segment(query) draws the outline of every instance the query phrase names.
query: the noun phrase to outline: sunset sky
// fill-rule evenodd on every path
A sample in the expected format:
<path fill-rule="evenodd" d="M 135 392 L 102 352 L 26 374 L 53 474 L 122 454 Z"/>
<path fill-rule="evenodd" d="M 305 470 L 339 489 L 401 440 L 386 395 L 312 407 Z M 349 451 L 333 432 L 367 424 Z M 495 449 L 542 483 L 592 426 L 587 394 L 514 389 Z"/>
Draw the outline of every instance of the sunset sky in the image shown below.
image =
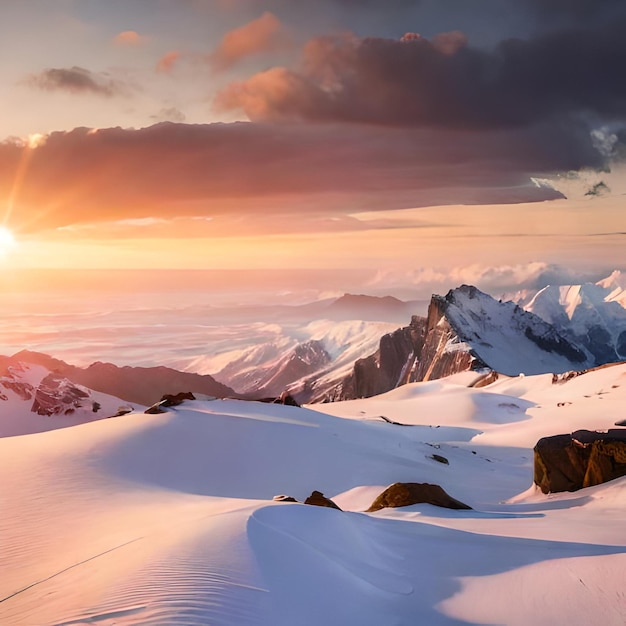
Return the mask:
<path fill-rule="evenodd" d="M 447 279 L 474 283 L 500 276 L 523 283 L 547 274 L 593 274 L 626 267 L 626 178 L 623 167 L 626 114 L 626 2 L 619 0 L 53 0 L 4 0 L 0 5 L 0 190 L 4 225 L 14 236 L 0 236 L 0 264 L 7 271 L 28 267 L 218 269 L 273 268 L 372 269 L 381 283 L 416 283 Z"/>

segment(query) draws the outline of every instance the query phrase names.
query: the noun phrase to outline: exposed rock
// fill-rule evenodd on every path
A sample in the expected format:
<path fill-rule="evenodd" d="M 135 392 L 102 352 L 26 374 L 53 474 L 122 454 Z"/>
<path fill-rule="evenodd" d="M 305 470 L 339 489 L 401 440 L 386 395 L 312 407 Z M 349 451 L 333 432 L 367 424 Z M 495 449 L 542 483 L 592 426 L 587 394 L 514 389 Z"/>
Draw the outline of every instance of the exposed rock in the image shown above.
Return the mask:
<path fill-rule="evenodd" d="M 471 388 L 480 388 L 485 387 L 495 382 L 499 379 L 499 373 L 493 370 L 489 370 L 480 374 L 477 379 L 472 382 L 469 386 Z"/>
<path fill-rule="evenodd" d="M 5 367 L 0 378 L 0 385 L 6 389 L 11 390 L 23 400 L 31 400 L 35 394 L 35 388 L 28 382 L 21 380 L 21 375 L 25 373 L 28 368 L 23 364 L 19 362 L 13 362 L 6 357 L 0 357 L 0 367 Z M 0 393 L 0 399 L 7 401 L 8 397 L 5 393 Z"/>
<path fill-rule="evenodd" d="M 381 337 L 378 351 L 355 362 L 352 373 L 342 382 L 338 391 L 332 399 L 349 399 L 369 397 L 383 393 L 406 383 L 410 381 L 415 362 L 422 350 L 426 320 L 418 316 L 413 316 L 408 326 L 396 330 Z"/>
<path fill-rule="evenodd" d="M 75 410 L 82 407 L 89 396 L 89 391 L 75 385 L 70 381 L 63 377 L 57 374 L 51 373 L 42 380 L 35 393 L 35 396 L 31 411 L 43 416 L 47 416 L 64 414 L 68 415 L 74 413 Z"/>
<path fill-rule="evenodd" d="M 391 508 L 402 507 L 422 503 L 426 503 L 445 508 L 454 509 L 472 509 L 469 506 L 453 498 L 448 494 L 438 485 L 423 483 L 395 483 L 386 489 L 378 496 L 367 510 L 367 512 L 372 512 L 380 510 L 384 508 Z"/>
<path fill-rule="evenodd" d="M 539 440 L 534 449 L 534 481 L 541 489 L 543 493 L 573 491 L 586 487 L 596 485 L 626 475 L 626 430 L 612 429 L 605 433 L 583 430 L 572 433 L 545 437 Z"/>
<path fill-rule="evenodd" d="M 30 400 L 34 397 L 35 389 L 30 383 L 15 379 L 9 375 L 0 378 L 0 383 L 4 388 L 12 391 L 18 395 L 22 400 Z"/>
<path fill-rule="evenodd" d="M 145 411 L 146 414 L 157 414 L 167 412 L 162 409 L 164 409 L 180 405 L 186 400 L 196 400 L 195 396 L 190 392 L 180 392 L 174 395 L 170 394 L 165 394 L 160 401 L 154 404 Z"/>
<path fill-rule="evenodd" d="M 446 315 L 448 302 L 446 298 L 439 296 L 433 296 L 429 307 L 423 348 L 418 356 L 416 370 L 410 380 L 414 382 L 434 380 L 460 372 L 485 367 L 484 363 L 480 361 L 467 345 L 463 343 L 457 332 L 451 325 Z"/>
<path fill-rule="evenodd" d="M 322 492 L 317 491 L 313 491 L 311 495 L 305 500 L 304 504 L 325 507 L 341 510 L 333 501 L 325 497 Z"/>
<path fill-rule="evenodd" d="M 286 405 L 289 406 L 300 407 L 300 405 L 295 399 L 292 395 L 284 391 L 279 397 L 275 399 L 273 403 Z"/>
<path fill-rule="evenodd" d="M 277 495 L 273 497 L 273 501 L 279 502 L 298 503 L 298 500 L 291 496 L 280 494 L 282 495 Z"/>
<path fill-rule="evenodd" d="M 449 460 L 445 457 L 441 455 L 437 454 L 434 454 L 430 456 L 431 459 L 443 464 L 448 465 L 449 465 Z"/>

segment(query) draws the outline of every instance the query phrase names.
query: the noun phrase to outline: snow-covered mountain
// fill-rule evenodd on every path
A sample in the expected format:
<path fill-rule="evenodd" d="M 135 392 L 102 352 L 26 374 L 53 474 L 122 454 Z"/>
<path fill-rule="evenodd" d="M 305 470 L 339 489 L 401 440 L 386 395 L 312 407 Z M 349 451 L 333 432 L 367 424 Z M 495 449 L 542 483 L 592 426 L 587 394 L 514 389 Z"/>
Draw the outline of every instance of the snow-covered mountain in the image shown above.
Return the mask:
<path fill-rule="evenodd" d="M 226 353 L 215 358 L 215 362 L 224 365 L 214 372 L 214 377 L 244 395 L 256 398 L 279 395 L 286 390 L 302 402 L 318 401 L 326 398 L 327 390 L 340 382 L 351 370 L 356 360 L 376 350 L 381 336 L 397 327 L 395 323 L 358 320 L 337 321 L 322 319 L 295 328 L 291 328 L 274 325 L 268 328 L 266 341 L 237 352 Z"/>
<path fill-rule="evenodd" d="M 439 379 L 463 371 L 488 368 L 507 375 L 554 373 L 584 369 L 593 364 L 587 353 L 559 334 L 554 327 L 533 313 L 528 312 L 511 302 L 498 301 L 474 287 L 464 285 L 443 296 L 434 295 L 430 303 L 427 320 L 414 316 L 410 325 L 381 337 L 378 351 L 357 361 L 350 375 L 336 387 L 329 399 L 350 399 L 375 395 L 407 383 Z"/>
<path fill-rule="evenodd" d="M 578 285 L 548 286 L 539 291 L 525 306 L 526 310 L 534 313 L 557 328 L 559 332 L 587 351 L 595 365 L 626 360 L 626 291 L 623 286 L 626 281 L 617 270 L 608 278 L 597 283 L 589 283 Z"/>
<path fill-rule="evenodd" d="M 134 410 L 123 399 L 93 390 L 73 382 L 58 372 L 52 372 L 46 367 L 24 361 L 13 360 L 0 371 L 0 437 L 12 436 L 58 429 L 113 416 Z"/>
<path fill-rule="evenodd" d="M 553 373 L 561 373 L 568 370 L 586 368 L 592 364 L 585 353 L 566 339 L 550 324 L 537 315 L 527 311 L 510 302 L 501 302 L 471 286 L 464 285 L 451 291 L 444 297 L 435 296 L 429 312 L 429 331 L 445 320 L 456 334 L 456 338 L 447 344 L 445 349 L 453 352 L 461 347 L 455 344 L 463 343 L 488 367 L 506 375 Z"/>

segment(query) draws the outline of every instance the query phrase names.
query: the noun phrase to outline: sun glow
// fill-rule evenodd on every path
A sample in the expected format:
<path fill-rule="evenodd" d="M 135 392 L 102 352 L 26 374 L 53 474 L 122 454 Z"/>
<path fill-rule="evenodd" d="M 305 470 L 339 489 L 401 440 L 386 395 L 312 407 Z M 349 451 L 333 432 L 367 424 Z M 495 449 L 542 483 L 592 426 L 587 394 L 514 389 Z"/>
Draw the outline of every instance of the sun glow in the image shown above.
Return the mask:
<path fill-rule="evenodd" d="M 16 244 L 16 240 L 12 232 L 6 227 L 0 226 L 0 256 L 4 255 L 10 251 Z"/>

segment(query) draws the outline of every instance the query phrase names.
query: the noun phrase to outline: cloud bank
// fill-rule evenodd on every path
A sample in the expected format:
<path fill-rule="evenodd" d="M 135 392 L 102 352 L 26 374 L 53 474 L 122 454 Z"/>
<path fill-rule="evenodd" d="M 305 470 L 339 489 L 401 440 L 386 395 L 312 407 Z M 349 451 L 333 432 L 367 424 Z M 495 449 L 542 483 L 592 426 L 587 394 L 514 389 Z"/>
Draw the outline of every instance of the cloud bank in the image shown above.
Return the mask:
<path fill-rule="evenodd" d="M 470 46 L 460 32 L 444 33 L 429 40 L 411 32 L 397 40 L 373 37 L 361 38 L 351 35 L 332 35 L 311 39 L 304 48 L 302 61 L 296 69 L 276 67 L 229 86 L 216 97 L 216 105 L 220 110 L 241 109 L 253 120 L 274 121 L 288 120 L 333 121 L 414 127 L 433 126 L 476 130 L 517 127 L 593 115 L 610 120 L 626 119 L 626 84 L 617 78 L 626 63 L 626 20 L 620 20 L 600 27 L 551 32 L 528 40 L 512 39 L 503 41 L 491 52 Z"/>
<path fill-rule="evenodd" d="M 0 195 L 15 198 L 12 219 L 25 229 L 49 228 L 88 222 L 149 217 L 206 216 L 241 211 L 297 214 L 301 211 L 347 213 L 355 211 L 455 203 L 518 202 L 561 197 L 554 190 L 532 184 L 530 174 L 578 166 L 577 154 L 551 149 L 553 143 L 564 143 L 543 129 L 530 134 L 513 131 L 493 131 L 478 135 L 455 131 L 438 132 L 426 129 L 406 130 L 329 125 L 316 126 L 239 123 L 201 125 L 162 123 L 139 130 L 115 128 L 94 131 L 84 128 L 50 134 L 38 148 L 9 141 L 0 145 Z M 25 158 L 29 161 L 16 194 L 14 186 Z"/>

